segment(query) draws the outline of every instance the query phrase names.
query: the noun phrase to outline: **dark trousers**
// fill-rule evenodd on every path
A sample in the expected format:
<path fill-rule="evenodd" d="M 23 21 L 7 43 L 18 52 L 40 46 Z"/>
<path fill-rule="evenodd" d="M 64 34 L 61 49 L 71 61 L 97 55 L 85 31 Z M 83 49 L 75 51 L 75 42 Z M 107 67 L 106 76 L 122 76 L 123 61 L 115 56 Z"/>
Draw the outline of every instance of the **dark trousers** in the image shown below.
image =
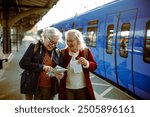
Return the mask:
<path fill-rule="evenodd" d="M 37 94 L 35 95 L 29 94 L 25 94 L 25 99 L 28 100 L 53 100 L 53 96 L 51 96 L 51 93 L 50 88 L 44 87 L 39 87 L 37 91 Z"/>
<path fill-rule="evenodd" d="M 54 98 L 51 96 L 51 92 L 49 87 L 38 87 L 37 93 L 34 98 L 36 100 L 52 100 Z"/>
<path fill-rule="evenodd" d="M 34 95 L 30 94 L 25 94 L 25 99 L 28 100 L 34 100 Z"/>
<path fill-rule="evenodd" d="M 66 99 L 69 100 L 88 100 L 88 91 L 87 86 L 86 88 L 76 89 L 66 89 Z"/>

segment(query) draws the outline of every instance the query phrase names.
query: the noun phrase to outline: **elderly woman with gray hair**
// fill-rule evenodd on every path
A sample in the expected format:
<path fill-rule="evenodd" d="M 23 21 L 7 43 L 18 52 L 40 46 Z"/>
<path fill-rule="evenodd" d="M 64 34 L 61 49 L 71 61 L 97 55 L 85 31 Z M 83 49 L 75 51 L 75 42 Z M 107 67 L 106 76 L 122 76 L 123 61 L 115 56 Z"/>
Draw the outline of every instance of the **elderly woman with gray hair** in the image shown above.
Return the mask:
<path fill-rule="evenodd" d="M 81 32 L 75 29 L 72 29 L 67 31 L 65 36 L 66 38 L 67 48 L 61 51 L 62 61 L 62 67 L 66 68 L 67 70 L 67 72 L 65 72 L 63 77 L 60 81 L 59 99 L 66 100 L 94 100 L 95 98 L 94 93 L 90 79 L 89 75 L 89 71 L 90 72 L 94 71 L 97 67 L 97 65 L 95 61 L 89 48 L 87 48 L 85 43 L 84 42 Z"/>
<path fill-rule="evenodd" d="M 42 41 L 40 41 L 36 44 L 31 43 L 20 61 L 19 64 L 22 69 L 24 69 L 24 71 L 22 75 L 26 73 L 27 74 L 25 78 L 21 79 L 21 93 L 25 94 L 26 99 L 30 99 L 44 100 L 53 99 L 54 95 L 58 92 L 58 81 L 55 77 L 57 77 L 58 79 L 62 77 L 63 75 L 62 73 L 58 73 L 53 77 L 49 76 L 47 73 L 52 70 L 58 63 L 59 65 L 59 59 L 58 54 L 56 51 L 56 46 L 58 42 L 61 38 L 62 37 L 62 33 L 57 29 L 53 27 L 51 27 L 46 29 L 45 29 L 42 34 Z"/>

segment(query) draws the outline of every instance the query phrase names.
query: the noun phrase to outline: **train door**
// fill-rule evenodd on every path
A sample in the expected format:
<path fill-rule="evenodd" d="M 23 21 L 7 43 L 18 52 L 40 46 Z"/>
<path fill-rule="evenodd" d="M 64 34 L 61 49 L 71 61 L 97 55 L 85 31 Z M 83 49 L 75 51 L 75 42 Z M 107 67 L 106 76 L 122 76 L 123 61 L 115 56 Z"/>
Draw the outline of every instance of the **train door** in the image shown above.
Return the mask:
<path fill-rule="evenodd" d="M 115 56 L 115 47 L 116 33 L 118 18 L 119 14 L 110 14 L 112 15 L 108 15 L 106 21 L 106 45 L 105 44 L 106 48 L 104 54 L 104 61 L 105 59 L 104 65 L 105 63 L 106 78 L 116 83 L 117 83 L 116 74 Z"/>
<path fill-rule="evenodd" d="M 118 84 L 127 89 L 133 92 L 134 92 L 133 79 L 133 65 L 132 61 L 133 51 L 132 47 L 133 41 L 135 23 L 136 15 L 136 11 L 135 9 L 133 10 L 126 11 L 124 12 L 120 12 L 120 16 L 118 26 L 118 30 L 116 44 L 116 66 L 117 70 Z"/>
<path fill-rule="evenodd" d="M 148 17 L 142 19 L 142 24 L 140 20 L 138 20 L 136 28 L 137 26 L 138 28 L 136 29 L 144 30 L 144 33 L 140 36 L 141 37 L 137 36 L 139 33 L 140 32 L 136 32 L 136 39 L 135 37 L 134 44 L 134 53 L 133 58 L 134 72 L 134 80 L 135 94 L 143 98 L 144 99 L 150 99 L 150 15 L 148 12 L 147 15 L 144 17 Z"/>

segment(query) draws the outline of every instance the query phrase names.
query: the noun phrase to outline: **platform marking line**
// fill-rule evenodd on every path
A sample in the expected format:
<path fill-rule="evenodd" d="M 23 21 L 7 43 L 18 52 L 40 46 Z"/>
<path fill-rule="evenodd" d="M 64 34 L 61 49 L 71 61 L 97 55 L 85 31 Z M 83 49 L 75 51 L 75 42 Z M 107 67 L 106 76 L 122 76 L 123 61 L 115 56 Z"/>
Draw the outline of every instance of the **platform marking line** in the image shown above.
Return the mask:
<path fill-rule="evenodd" d="M 105 86 L 111 86 L 109 84 L 97 83 L 92 83 L 92 85 Z"/>
<path fill-rule="evenodd" d="M 112 98 L 106 98 L 105 96 L 105 98 L 100 95 L 95 91 L 94 92 L 96 99 L 97 100 L 115 100 Z"/>
<path fill-rule="evenodd" d="M 114 87 L 110 87 L 107 89 L 102 93 L 100 95 L 102 98 L 104 96 L 111 91 Z"/>

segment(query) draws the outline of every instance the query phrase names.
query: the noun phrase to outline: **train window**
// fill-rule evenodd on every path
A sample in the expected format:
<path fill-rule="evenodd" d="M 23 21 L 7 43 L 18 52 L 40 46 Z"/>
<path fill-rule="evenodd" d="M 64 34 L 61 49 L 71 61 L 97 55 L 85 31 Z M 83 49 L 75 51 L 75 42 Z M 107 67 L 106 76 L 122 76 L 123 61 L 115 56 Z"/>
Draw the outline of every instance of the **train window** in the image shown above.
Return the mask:
<path fill-rule="evenodd" d="M 96 47 L 96 43 L 97 31 L 97 27 L 88 27 L 87 29 L 86 42 L 87 45 L 90 46 Z"/>
<path fill-rule="evenodd" d="M 77 30 L 79 30 L 82 34 L 82 28 L 77 28 Z"/>
<path fill-rule="evenodd" d="M 144 52 L 144 60 L 145 62 L 149 62 L 150 64 L 150 22 L 149 20 L 146 26 L 146 32 L 145 39 Z"/>
<path fill-rule="evenodd" d="M 88 25 L 97 25 L 98 24 L 98 20 L 93 20 L 89 22 L 88 21 Z"/>
<path fill-rule="evenodd" d="M 107 29 L 107 34 L 106 47 L 106 51 L 108 54 L 112 54 L 112 44 L 114 32 L 114 24 L 113 26 L 112 24 L 108 26 Z"/>
<path fill-rule="evenodd" d="M 128 23 L 124 23 L 126 24 L 122 24 L 121 30 L 120 41 L 120 56 L 126 58 L 127 58 L 128 54 L 128 46 L 129 36 L 130 28 L 130 24 Z"/>

